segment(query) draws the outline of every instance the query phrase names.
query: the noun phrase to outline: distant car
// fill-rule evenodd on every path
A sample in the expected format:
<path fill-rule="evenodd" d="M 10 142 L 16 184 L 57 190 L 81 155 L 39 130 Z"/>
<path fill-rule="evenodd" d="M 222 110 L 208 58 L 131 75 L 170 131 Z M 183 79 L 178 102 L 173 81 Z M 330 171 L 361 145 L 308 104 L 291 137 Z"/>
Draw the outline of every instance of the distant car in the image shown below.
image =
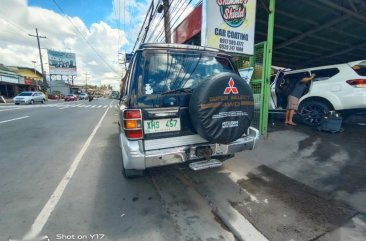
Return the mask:
<path fill-rule="evenodd" d="M 79 98 L 75 95 L 73 94 L 69 94 L 64 97 L 65 102 L 70 101 L 77 101 L 78 99 Z"/>
<path fill-rule="evenodd" d="M 27 91 L 25 92 L 21 92 L 20 94 L 13 98 L 14 102 L 16 105 L 23 104 L 34 104 L 35 102 L 39 102 L 43 104 L 44 104 L 46 100 L 46 96 L 41 92 L 31 91 Z"/>
<path fill-rule="evenodd" d="M 87 100 L 88 98 L 88 94 L 86 93 L 82 93 L 79 95 L 79 99 L 82 100 Z"/>
<path fill-rule="evenodd" d="M 61 98 L 60 95 L 54 94 L 49 94 L 48 97 L 48 99 L 56 99 L 56 100 Z"/>

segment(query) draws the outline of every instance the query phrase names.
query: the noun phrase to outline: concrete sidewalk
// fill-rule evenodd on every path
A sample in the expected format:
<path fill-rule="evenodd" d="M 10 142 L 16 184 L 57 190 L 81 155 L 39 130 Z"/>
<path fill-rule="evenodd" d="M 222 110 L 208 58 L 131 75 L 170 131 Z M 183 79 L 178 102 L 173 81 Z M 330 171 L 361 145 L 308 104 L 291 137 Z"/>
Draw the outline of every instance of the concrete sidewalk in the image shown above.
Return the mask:
<path fill-rule="evenodd" d="M 319 227 L 313 227 L 313 232 L 322 233 L 311 240 L 355 240 L 360 241 L 366 240 L 366 165 L 365 161 L 366 153 L 364 146 L 366 127 L 366 118 L 361 116 L 347 121 L 343 126 L 345 130 L 343 133 L 333 134 L 318 131 L 309 127 L 300 125 L 294 126 L 285 126 L 281 120 L 273 120 L 270 125 L 268 139 L 262 140 L 254 151 L 243 152 L 225 163 L 225 168 L 236 176 L 235 182 L 253 197 L 242 204 L 247 212 L 256 211 L 250 219 L 252 223 L 259 231 L 263 232 L 263 227 L 268 227 L 266 237 L 270 240 L 279 240 L 278 232 L 283 232 L 283 237 L 292 237 L 289 233 L 295 234 L 302 231 L 296 229 L 296 222 L 303 222 L 303 220 L 293 220 L 295 225 L 290 225 L 274 215 L 273 213 L 289 215 L 290 210 L 304 214 L 306 207 L 314 205 L 311 200 L 306 206 L 294 208 L 301 200 L 294 202 L 295 196 L 281 191 L 282 185 L 273 175 L 263 175 L 263 166 L 271 170 L 284 178 L 288 178 L 295 183 L 291 188 L 302 189 L 307 196 L 308 192 L 323 203 L 318 208 L 324 206 L 323 210 L 329 208 L 330 214 L 319 213 L 318 215 L 306 217 L 312 222 L 318 223 Z M 343 214 L 338 212 L 339 223 L 331 221 L 337 210 L 344 210 Z M 323 231 L 319 232 L 326 220 L 323 215 L 327 216 L 332 225 L 325 225 Z M 269 219 L 268 223 L 257 224 L 261 220 Z M 272 183 L 270 187 L 258 184 L 261 183 Z M 277 195 L 277 207 L 272 203 Z M 263 208 L 255 209 L 260 202 Z M 320 212 L 311 207 L 310 211 Z M 280 194 L 272 194 L 277 189 Z M 304 239 L 292 238 L 295 240 L 308 240 Z M 267 204 L 272 208 L 265 209 Z M 287 200 L 284 195 L 288 196 Z"/>

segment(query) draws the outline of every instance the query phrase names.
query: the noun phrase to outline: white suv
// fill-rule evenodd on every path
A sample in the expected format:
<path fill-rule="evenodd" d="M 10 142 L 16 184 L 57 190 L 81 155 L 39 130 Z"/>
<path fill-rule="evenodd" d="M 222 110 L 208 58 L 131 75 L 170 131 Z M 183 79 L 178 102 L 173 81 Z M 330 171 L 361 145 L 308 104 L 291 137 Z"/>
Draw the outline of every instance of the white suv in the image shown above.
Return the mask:
<path fill-rule="evenodd" d="M 324 66 L 298 70 L 286 71 L 279 71 L 276 75 L 271 77 L 271 93 L 269 107 L 270 112 L 277 110 L 285 110 L 287 103 L 287 97 L 291 92 L 299 80 L 305 75 L 309 76 L 314 73 L 316 74 L 315 78 L 308 86 L 307 90 L 300 99 L 300 103 L 298 113 L 305 125 L 315 126 L 319 125 L 321 119 L 328 111 L 333 110 L 339 112 L 344 116 L 356 113 L 366 113 L 366 60 L 341 64 Z"/>
<path fill-rule="evenodd" d="M 41 92 L 38 92 L 28 91 L 26 92 L 21 92 L 20 94 L 13 98 L 15 104 L 18 105 L 22 103 L 25 104 L 33 104 L 36 102 L 40 102 L 43 104 L 44 104 L 46 100 L 46 96 Z"/>

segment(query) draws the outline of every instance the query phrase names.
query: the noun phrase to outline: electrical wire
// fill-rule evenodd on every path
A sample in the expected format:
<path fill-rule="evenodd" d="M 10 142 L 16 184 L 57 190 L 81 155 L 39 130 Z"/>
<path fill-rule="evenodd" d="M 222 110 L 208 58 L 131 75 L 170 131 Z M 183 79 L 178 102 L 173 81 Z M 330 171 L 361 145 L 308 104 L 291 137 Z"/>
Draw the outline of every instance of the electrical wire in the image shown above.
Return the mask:
<path fill-rule="evenodd" d="M 172 10 L 170 9 L 173 5 L 174 1 L 172 1 L 167 10 L 164 14 L 165 15 L 161 16 L 159 23 L 155 26 L 158 26 L 160 29 L 158 33 L 156 35 L 155 31 L 151 31 L 152 34 L 151 35 L 149 39 L 151 39 L 154 35 L 155 39 L 154 42 L 156 41 L 157 37 L 158 36 L 162 35 L 164 32 L 164 26 L 162 26 L 160 25 L 163 20 L 168 12 L 175 12 L 175 11 L 179 6 L 182 2 L 184 0 L 178 0 L 180 1 L 175 4 L 174 3 L 174 8 Z M 175 17 L 173 15 L 171 19 Z"/>
<path fill-rule="evenodd" d="M 110 68 L 111 71 L 117 74 L 118 74 L 105 60 L 99 53 L 89 42 L 83 34 L 73 22 L 69 16 L 67 16 L 65 12 L 61 7 L 56 1 L 57 0 L 52 0 L 56 6 L 64 15 L 76 30 L 82 38 L 87 44 L 95 53 L 102 61 L 106 66 Z"/>
<path fill-rule="evenodd" d="M 177 22 L 186 10 L 190 5 L 192 1 L 193 0 L 190 0 L 186 5 L 182 11 L 181 12 L 179 16 L 175 18 L 176 15 L 171 18 L 168 25 L 170 26 L 168 30 L 169 31 L 171 31 L 174 25 L 175 28 L 176 21 Z M 161 32 L 160 30 L 160 34 L 157 37 L 154 42 L 161 42 L 164 40 L 164 35 L 165 31 L 163 28 Z M 161 37 L 162 39 L 159 41 L 159 40 Z M 182 7 L 183 7 L 183 5 L 179 6 Z M 174 23 L 171 22 L 174 21 Z"/>
<path fill-rule="evenodd" d="M 193 0 L 190 0 L 181 13 L 175 20 L 172 24 L 170 22 L 169 26 L 170 24 L 170 27 L 168 31 L 170 31 L 174 28 L 172 27 L 176 27 L 176 23 L 177 23 L 179 19 L 180 21 L 181 16 L 186 12 L 187 8 L 191 5 L 192 1 Z"/>
<path fill-rule="evenodd" d="M 164 28 L 159 32 L 159 36 L 158 34 L 155 40 L 156 42 L 163 42 L 164 40 L 165 33 L 165 29 Z M 177 13 L 171 17 L 169 22 L 168 25 L 170 26 L 168 30 L 168 31 L 172 31 L 171 30 L 173 26 L 172 25 L 172 21 L 174 21 L 174 18 L 175 20 L 178 13 Z M 185 0 L 184 2 L 180 2 L 182 3 L 175 8 L 183 8 L 185 2 L 186 4 L 186 2 Z M 183 14 L 184 10 L 183 11 L 179 17 L 178 15 L 178 18 Z M 158 40 L 161 38 L 161 40 L 159 41 Z"/>
<path fill-rule="evenodd" d="M 134 45 L 132 49 L 132 53 L 135 49 L 135 46 L 136 48 L 138 42 L 139 42 L 141 34 L 143 30 L 147 19 L 148 19 L 148 14 L 149 16 L 150 11 L 152 11 L 153 6 L 153 2 L 152 2 L 148 10 L 144 20 L 141 28 L 137 38 Z"/>
<path fill-rule="evenodd" d="M 4 18 L 0 16 L 1 19 L 6 22 L 10 25 L 17 29 L 19 31 L 23 33 L 28 36 L 28 34 L 26 30 L 20 26 L 16 24 L 11 21 Z"/>
<path fill-rule="evenodd" d="M 163 34 L 164 32 L 164 26 L 161 26 L 161 24 L 163 20 L 166 16 L 166 14 L 171 10 L 169 9 L 173 6 L 174 0 L 172 0 L 172 1 L 167 10 L 168 11 L 164 11 L 164 13 L 161 17 L 157 25 L 155 26 L 160 28 L 160 31 L 155 35 L 155 31 L 151 31 L 151 37 L 150 35 L 149 40 L 151 40 L 151 39 L 154 35 L 157 36 L 159 36 Z M 175 8 L 173 9 L 177 9 L 178 7 L 182 1 L 183 0 L 180 0 L 176 5 L 175 3 Z M 157 37 L 154 38 L 156 39 L 152 42 L 155 42 L 157 38 Z M 174 19 L 174 16 L 173 17 Z"/>
<path fill-rule="evenodd" d="M 159 7 L 161 4 L 161 0 L 159 0 L 157 4 L 152 17 L 154 18 L 152 20 L 151 23 L 152 26 L 156 26 L 160 25 L 161 18 L 159 22 L 158 18 L 156 17 L 157 15 L 157 11 Z M 150 33 L 152 32 L 148 32 L 147 35 L 149 35 L 149 36 L 146 42 L 150 42 L 151 38 L 152 38 L 153 34 Z"/>

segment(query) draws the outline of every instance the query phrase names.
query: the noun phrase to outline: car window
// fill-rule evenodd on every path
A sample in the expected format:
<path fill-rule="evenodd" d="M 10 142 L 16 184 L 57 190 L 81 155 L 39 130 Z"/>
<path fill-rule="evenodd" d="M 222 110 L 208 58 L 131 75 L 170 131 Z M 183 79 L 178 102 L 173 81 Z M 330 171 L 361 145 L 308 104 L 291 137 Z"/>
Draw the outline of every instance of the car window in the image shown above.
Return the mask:
<path fill-rule="evenodd" d="M 301 72 L 290 74 L 285 74 L 284 79 L 287 81 L 285 82 L 292 83 L 296 83 L 302 79 L 302 78 L 306 77 L 310 77 L 310 73 L 306 71 L 307 72 Z"/>
<path fill-rule="evenodd" d="M 20 93 L 19 96 L 31 96 L 33 94 L 31 93 Z"/>
<path fill-rule="evenodd" d="M 314 81 L 317 81 L 326 80 L 334 76 L 340 72 L 338 68 L 326 68 L 328 69 L 323 69 L 315 70 L 311 71 L 312 75 L 314 72 L 315 76 Z"/>
<path fill-rule="evenodd" d="M 366 61 L 364 61 L 356 65 L 352 66 L 352 68 L 358 75 L 362 76 L 366 76 Z"/>
<path fill-rule="evenodd" d="M 141 85 L 143 94 L 157 94 L 177 89 L 186 88 L 194 89 L 202 81 L 207 78 L 223 72 L 230 72 L 235 73 L 228 59 L 222 57 L 208 56 L 192 53 L 155 53 L 153 54 L 147 54 L 145 58 L 145 67 Z"/>

